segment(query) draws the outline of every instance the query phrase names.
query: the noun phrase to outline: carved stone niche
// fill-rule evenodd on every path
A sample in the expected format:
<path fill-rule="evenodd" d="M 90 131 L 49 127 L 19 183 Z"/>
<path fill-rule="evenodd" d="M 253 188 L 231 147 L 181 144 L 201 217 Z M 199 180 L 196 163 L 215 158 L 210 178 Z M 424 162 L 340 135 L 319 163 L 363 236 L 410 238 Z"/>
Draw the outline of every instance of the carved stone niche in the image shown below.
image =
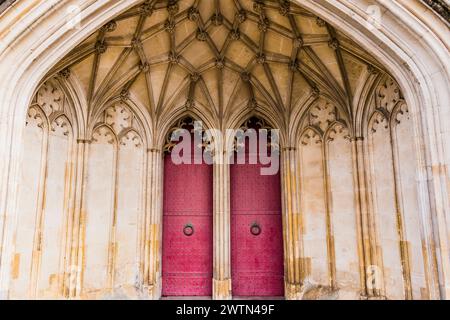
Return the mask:
<path fill-rule="evenodd" d="M 392 112 L 395 106 L 402 98 L 400 89 L 397 83 L 392 78 L 388 77 L 380 86 L 377 91 L 377 107 L 382 108 L 388 111 L 388 112 Z"/>
<path fill-rule="evenodd" d="M 329 125 L 339 119 L 338 116 L 337 108 L 331 104 L 321 99 L 319 102 L 311 107 L 309 113 L 309 124 L 318 128 L 323 132 L 324 132 L 328 129 Z"/>
<path fill-rule="evenodd" d="M 181 119 L 169 130 L 169 131 L 166 136 L 166 139 L 165 144 L 163 147 L 163 151 L 166 153 L 171 153 L 174 147 L 179 143 L 181 132 L 185 130 L 188 130 L 191 134 L 194 133 L 194 119 L 190 117 L 185 117 Z"/>
<path fill-rule="evenodd" d="M 311 128 L 307 128 L 303 133 L 300 141 L 303 146 L 315 145 L 320 144 L 322 143 L 322 139 L 320 134 L 316 131 Z"/>
<path fill-rule="evenodd" d="M 402 123 L 403 121 L 407 121 L 410 120 L 410 116 L 409 109 L 406 103 L 401 103 L 393 112 L 393 120 L 394 120 L 396 125 L 398 125 Z"/>
<path fill-rule="evenodd" d="M 128 147 L 133 147 L 138 148 L 142 147 L 142 142 L 141 138 L 137 132 L 133 130 L 129 130 L 122 135 L 119 142 L 121 146 Z"/>
<path fill-rule="evenodd" d="M 96 129 L 95 130 L 92 137 L 92 141 L 93 143 L 106 144 L 114 144 L 116 143 L 116 139 L 114 133 L 106 126 L 101 126 Z"/>
<path fill-rule="evenodd" d="M 350 133 L 347 127 L 343 123 L 337 122 L 329 129 L 327 136 L 327 142 L 332 142 L 339 137 L 343 137 L 345 140 L 350 141 L 351 137 Z"/>
<path fill-rule="evenodd" d="M 120 103 L 114 105 L 110 107 L 105 110 L 105 123 L 109 125 L 114 131 L 118 135 L 125 129 L 132 127 L 132 119 L 133 117 L 131 112 L 124 104 Z"/>
<path fill-rule="evenodd" d="M 200 140 L 199 144 L 191 146 L 194 148 L 202 148 L 203 154 L 209 157 L 213 156 L 214 150 L 214 137 L 207 133 L 203 127 L 199 128 L 195 128 L 195 122 L 201 120 L 196 120 L 189 116 L 187 116 L 179 120 L 169 131 L 166 136 L 166 140 L 163 149 L 163 153 L 171 153 L 173 149 L 176 145 L 182 141 L 182 135 L 186 129 L 191 135 L 191 142 L 195 143 Z M 199 135 L 195 137 L 194 135 Z"/>
<path fill-rule="evenodd" d="M 33 107 L 30 107 L 27 114 L 26 125 L 28 127 L 37 127 L 43 129 L 46 121 L 45 116 L 40 109 L 32 106 Z"/>
<path fill-rule="evenodd" d="M 46 116 L 50 116 L 53 113 L 59 111 L 63 111 L 64 101 L 65 97 L 62 91 L 55 81 L 49 80 L 42 84 L 42 85 L 39 89 L 36 94 L 36 102 L 43 111 L 45 112 Z"/>
<path fill-rule="evenodd" d="M 279 143 L 279 138 L 276 134 L 272 127 L 263 119 L 253 116 L 247 120 L 241 125 L 240 130 L 244 133 L 250 129 L 255 130 L 257 133 L 261 130 L 267 130 L 267 146 L 270 150 L 275 152 L 279 152 L 280 148 Z M 233 149 L 235 151 L 240 151 L 245 146 L 245 142 L 240 135 L 234 136 Z"/>
<path fill-rule="evenodd" d="M 66 136 L 66 137 L 70 136 L 72 129 L 71 125 L 69 121 L 64 115 L 58 117 L 52 122 L 51 127 L 51 131 L 54 135 L 61 136 Z"/>
<path fill-rule="evenodd" d="M 369 132 L 373 134 L 377 132 L 381 129 L 385 130 L 389 129 L 389 124 L 388 120 L 384 114 L 376 110 L 373 114 L 369 123 Z"/>

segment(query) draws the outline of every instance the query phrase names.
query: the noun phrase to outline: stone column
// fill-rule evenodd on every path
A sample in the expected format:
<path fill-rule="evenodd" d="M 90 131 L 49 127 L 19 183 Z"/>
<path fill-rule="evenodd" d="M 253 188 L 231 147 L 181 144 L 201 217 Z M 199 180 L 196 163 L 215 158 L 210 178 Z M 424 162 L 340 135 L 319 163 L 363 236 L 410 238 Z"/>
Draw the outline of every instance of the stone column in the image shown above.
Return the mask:
<path fill-rule="evenodd" d="M 163 194 L 162 190 L 164 174 L 163 163 L 163 154 L 160 149 L 154 148 L 148 149 L 148 177 L 146 197 L 148 199 L 147 206 L 147 213 L 145 219 L 145 224 L 146 228 L 144 246 L 144 289 L 151 299 L 159 299 L 161 296 L 162 285 L 161 281 L 162 227 Z"/>
<path fill-rule="evenodd" d="M 358 243 L 358 249 L 360 260 L 360 276 L 362 296 L 369 299 L 376 299 L 383 298 L 382 287 L 383 283 L 382 276 L 382 269 L 380 260 L 381 252 L 378 244 L 375 226 L 375 220 L 369 199 L 370 188 L 367 174 L 369 165 L 366 163 L 364 137 L 357 137 L 352 139 L 352 155 L 354 171 L 354 188 L 357 213 Z"/>
<path fill-rule="evenodd" d="M 231 299 L 232 295 L 231 289 L 231 270 L 230 247 L 230 166 L 228 161 L 224 161 L 228 152 L 221 150 L 216 150 L 216 160 L 213 166 L 213 218 L 213 290 L 212 297 L 216 300 L 226 300 Z"/>
<path fill-rule="evenodd" d="M 300 206 L 300 177 L 297 148 L 293 147 L 284 147 L 281 153 L 281 173 L 282 195 L 283 228 L 284 248 L 285 280 L 285 297 L 290 300 L 301 299 L 302 293 L 301 291 L 304 279 L 307 277 L 310 264 L 304 257 L 303 252 L 303 248 L 301 235 L 302 231 L 302 220 Z"/>
<path fill-rule="evenodd" d="M 83 253 L 83 235 L 84 231 L 83 227 L 85 223 L 86 218 L 84 202 L 85 196 L 88 154 L 90 140 L 80 139 L 77 142 L 77 147 L 75 161 L 76 170 L 75 177 L 74 213 L 73 215 L 72 230 L 72 235 L 69 239 L 71 245 L 69 256 L 70 261 L 68 265 L 70 270 L 67 270 L 67 283 L 64 284 L 64 291 L 63 293 L 65 297 L 73 298 L 78 297 L 81 293 L 81 289 Z"/>

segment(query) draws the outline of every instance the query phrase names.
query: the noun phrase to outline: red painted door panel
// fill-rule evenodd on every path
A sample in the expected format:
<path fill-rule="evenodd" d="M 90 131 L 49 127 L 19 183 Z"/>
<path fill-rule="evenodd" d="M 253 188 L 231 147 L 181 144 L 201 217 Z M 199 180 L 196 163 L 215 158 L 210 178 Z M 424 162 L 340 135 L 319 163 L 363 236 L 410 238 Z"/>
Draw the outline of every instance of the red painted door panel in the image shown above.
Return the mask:
<path fill-rule="evenodd" d="M 281 208 L 280 177 L 279 173 L 275 175 L 265 176 L 260 175 L 261 164 L 236 164 L 231 166 L 230 176 L 231 180 L 231 224 L 232 288 L 233 296 L 284 296 L 284 278 L 282 228 Z M 256 235 L 251 232 L 251 227 L 255 224 L 259 226 L 260 233 L 255 230 Z"/>
<path fill-rule="evenodd" d="M 199 165 L 191 164 L 174 165 L 171 159 L 170 154 L 165 156 L 164 167 L 164 197 L 163 220 L 162 295 L 167 296 L 210 296 L 212 292 L 213 247 L 212 228 L 212 180 L 213 174 L 211 166 L 204 164 Z M 189 231 L 193 231 L 190 236 Z M 187 236 L 184 231 L 188 232 Z"/>

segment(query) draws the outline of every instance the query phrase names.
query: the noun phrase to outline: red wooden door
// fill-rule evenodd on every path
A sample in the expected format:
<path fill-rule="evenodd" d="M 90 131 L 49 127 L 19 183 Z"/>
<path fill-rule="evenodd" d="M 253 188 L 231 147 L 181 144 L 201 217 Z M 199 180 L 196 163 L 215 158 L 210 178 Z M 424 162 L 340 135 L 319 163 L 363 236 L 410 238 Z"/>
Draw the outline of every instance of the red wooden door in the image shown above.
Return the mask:
<path fill-rule="evenodd" d="M 172 162 L 170 154 L 166 154 L 164 164 L 164 192 L 163 215 L 163 246 L 162 269 L 162 296 L 210 296 L 212 292 L 213 245 L 212 232 L 212 182 L 213 175 L 212 166 L 205 164 L 186 164 L 176 165 Z"/>
<path fill-rule="evenodd" d="M 280 174 L 264 176 L 260 174 L 261 164 L 233 164 L 230 169 L 231 189 L 231 242 L 232 274 L 232 288 L 233 296 L 284 296 L 284 289 L 283 245 L 282 234 L 281 200 L 280 185 Z"/>

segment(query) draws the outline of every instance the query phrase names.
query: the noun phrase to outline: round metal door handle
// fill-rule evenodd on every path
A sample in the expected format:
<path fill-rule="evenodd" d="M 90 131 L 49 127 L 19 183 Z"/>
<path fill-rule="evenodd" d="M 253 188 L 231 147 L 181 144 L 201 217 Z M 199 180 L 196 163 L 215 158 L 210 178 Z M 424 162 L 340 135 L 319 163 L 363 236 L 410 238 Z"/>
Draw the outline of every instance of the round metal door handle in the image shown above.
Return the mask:
<path fill-rule="evenodd" d="M 186 224 L 183 229 L 183 231 L 184 235 L 188 236 L 192 236 L 194 232 L 194 228 L 192 224 Z"/>
<path fill-rule="evenodd" d="M 261 231 L 261 227 L 257 223 L 253 223 L 250 228 L 250 231 L 252 235 L 256 236 L 260 235 L 262 230 Z"/>

